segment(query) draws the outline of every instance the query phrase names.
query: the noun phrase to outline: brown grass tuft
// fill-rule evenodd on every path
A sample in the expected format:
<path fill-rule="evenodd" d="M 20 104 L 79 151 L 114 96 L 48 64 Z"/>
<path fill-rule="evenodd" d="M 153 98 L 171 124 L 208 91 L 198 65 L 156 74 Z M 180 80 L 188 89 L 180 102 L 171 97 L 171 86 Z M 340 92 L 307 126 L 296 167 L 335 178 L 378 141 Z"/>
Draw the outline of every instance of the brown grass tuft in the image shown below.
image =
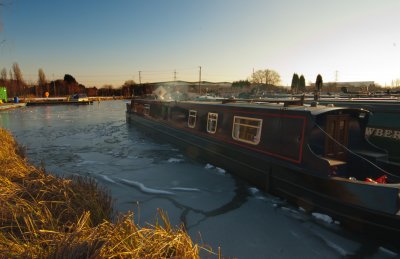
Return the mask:
<path fill-rule="evenodd" d="M 89 178 L 75 177 L 66 179 L 47 174 L 43 169 L 39 169 L 29 164 L 24 157 L 23 149 L 15 141 L 9 132 L 0 128 L 0 220 L 1 224 L 0 233 L 0 258 L 199 258 L 199 249 L 204 249 L 193 243 L 183 227 L 175 228 L 171 227 L 166 212 L 159 211 L 160 224 L 146 226 L 141 228 L 134 223 L 132 212 L 118 217 L 115 223 L 111 222 L 113 214 L 113 201 L 108 191 L 98 186 L 96 182 Z M 205 250 L 211 255 L 211 251 Z"/>

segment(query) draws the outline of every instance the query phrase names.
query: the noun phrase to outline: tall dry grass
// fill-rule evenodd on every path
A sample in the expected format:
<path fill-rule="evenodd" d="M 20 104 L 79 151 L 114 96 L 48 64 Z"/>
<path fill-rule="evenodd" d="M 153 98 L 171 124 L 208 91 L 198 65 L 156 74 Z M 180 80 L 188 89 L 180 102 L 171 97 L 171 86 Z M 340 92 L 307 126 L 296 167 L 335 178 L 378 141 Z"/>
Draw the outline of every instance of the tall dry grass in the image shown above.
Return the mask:
<path fill-rule="evenodd" d="M 0 127 L 0 220 L 1 224 L 0 233 L 0 257 L 5 258 L 199 258 L 199 249 L 205 250 L 207 254 L 212 255 L 212 251 L 193 243 L 183 226 L 172 228 L 165 212 L 159 211 L 160 224 L 141 227 L 135 224 L 132 213 L 120 216 L 113 223 L 111 220 L 113 216 L 113 201 L 108 191 L 100 187 L 91 179 L 78 177 L 66 179 L 47 174 L 44 170 L 33 166 L 24 157 L 23 152 L 10 133 Z"/>

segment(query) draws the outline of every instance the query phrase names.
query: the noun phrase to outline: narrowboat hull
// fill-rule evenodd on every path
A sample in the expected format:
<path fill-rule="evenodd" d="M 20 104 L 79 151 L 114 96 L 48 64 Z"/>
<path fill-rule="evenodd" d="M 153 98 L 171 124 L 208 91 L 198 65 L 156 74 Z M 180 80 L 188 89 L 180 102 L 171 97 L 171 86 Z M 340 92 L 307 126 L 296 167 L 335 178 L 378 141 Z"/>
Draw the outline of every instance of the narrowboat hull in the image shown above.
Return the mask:
<path fill-rule="evenodd" d="M 303 160 L 307 156 L 307 152 L 301 153 L 297 161 L 297 156 L 287 157 L 270 153 L 262 152 L 247 145 L 241 145 L 232 141 L 228 141 L 203 132 L 194 131 L 186 127 L 177 127 L 170 119 L 170 104 L 165 116 L 155 117 L 143 115 L 133 111 L 131 105 L 127 105 L 127 121 L 151 134 L 155 137 L 170 142 L 179 147 L 192 158 L 208 162 L 225 169 L 229 172 L 268 192 L 287 199 L 307 210 L 324 212 L 344 223 L 349 224 L 361 232 L 372 233 L 376 236 L 391 243 L 396 242 L 400 234 L 399 199 L 399 186 L 395 185 L 391 186 L 374 184 L 360 184 L 346 178 L 324 176 L 317 173 L 304 166 Z M 290 115 L 296 119 L 302 119 L 298 116 Z M 302 145 L 300 149 L 308 149 Z"/>

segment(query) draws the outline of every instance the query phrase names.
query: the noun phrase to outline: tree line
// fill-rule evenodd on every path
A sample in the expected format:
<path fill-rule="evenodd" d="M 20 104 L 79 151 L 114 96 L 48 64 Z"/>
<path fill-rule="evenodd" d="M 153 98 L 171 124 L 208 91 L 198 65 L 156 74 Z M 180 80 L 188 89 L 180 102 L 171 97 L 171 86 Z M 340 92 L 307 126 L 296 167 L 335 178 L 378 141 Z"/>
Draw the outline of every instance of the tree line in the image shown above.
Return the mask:
<path fill-rule="evenodd" d="M 24 97 L 46 97 L 47 92 L 49 97 L 62 96 L 67 96 L 79 93 L 84 93 L 90 96 L 131 96 L 136 83 L 131 80 L 126 81 L 122 87 L 114 88 L 110 85 L 106 85 L 102 88 L 92 87 L 87 87 L 77 82 L 73 76 L 69 74 L 65 74 L 63 79 L 52 80 L 52 81 L 47 80 L 45 73 L 41 67 L 38 71 L 38 78 L 36 83 L 32 85 L 28 85 L 24 79 L 23 75 L 18 63 L 14 63 L 9 71 L 5 68 L 2 69 L 0 73 L 0 86 L 6 87 L 8 96 L 11 97 L 15 96 Z"/>

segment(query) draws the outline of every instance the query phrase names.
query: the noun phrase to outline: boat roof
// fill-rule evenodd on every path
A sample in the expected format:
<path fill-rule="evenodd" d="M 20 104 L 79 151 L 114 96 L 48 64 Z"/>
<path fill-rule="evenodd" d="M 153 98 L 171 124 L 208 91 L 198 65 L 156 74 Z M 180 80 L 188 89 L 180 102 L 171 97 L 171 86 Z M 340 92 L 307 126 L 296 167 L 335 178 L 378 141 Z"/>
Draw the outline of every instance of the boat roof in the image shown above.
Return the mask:
<path fill-rule="evenodd" d="M 302 99 L 289 99 L 285 98 L 269 99 L 231 99 L 209 100 L 179 100 L 181 101 L 169 100 L 149 99 L 145 98 L 145 100 L 149 100 L 157 102 L 172 103 L 178 102 L 185 104 L 197 104 L 218 106 L 247 108 L 258 109 L 284 110 L 295 111 L 305 111 L 310 113 L 314 116 L 325 113 L 337 110 L 356 111 L 358 112 L 363 111 L 367 112 L 369 111 L 360 108 L 342 107 L 335 107 L 334 104 L 322 105 L 315 103 L 304 104 Z"/>
<path fill-rule="evenodd" d="M 264 109 L 274 109 L 272 110 L 281 109 L 295 111 L 307 111 L 316 116 L 317 115 L 329 112 L 336 110 L 351 110 L 355 111 L 355 110 L 359 111 L 364 109 L 355 108 L 337 107 L 329 105 L 319 105 L 313 106 L 315 105 L 293 104 L 288 104 L 283 101 L 271 102 L 270 101 L 266 102 L 262 101 L 246 102 L 240 102 L 242 101 L 224 103 L 220 101 L 182 101 L 182 103 L 194 104 L 217 105 L 217 106 L 249 108 Z M 367 112 L 366 110 L 363 111 Z"/>
<path fill-rule="evenodd" d="M 370 103 L 389 103 L 391 104 L 396 103 L 400 103 L 400 99 L 398 98 L 322 98 L 318 100 L 321 102 L 351 102 Z"/>

